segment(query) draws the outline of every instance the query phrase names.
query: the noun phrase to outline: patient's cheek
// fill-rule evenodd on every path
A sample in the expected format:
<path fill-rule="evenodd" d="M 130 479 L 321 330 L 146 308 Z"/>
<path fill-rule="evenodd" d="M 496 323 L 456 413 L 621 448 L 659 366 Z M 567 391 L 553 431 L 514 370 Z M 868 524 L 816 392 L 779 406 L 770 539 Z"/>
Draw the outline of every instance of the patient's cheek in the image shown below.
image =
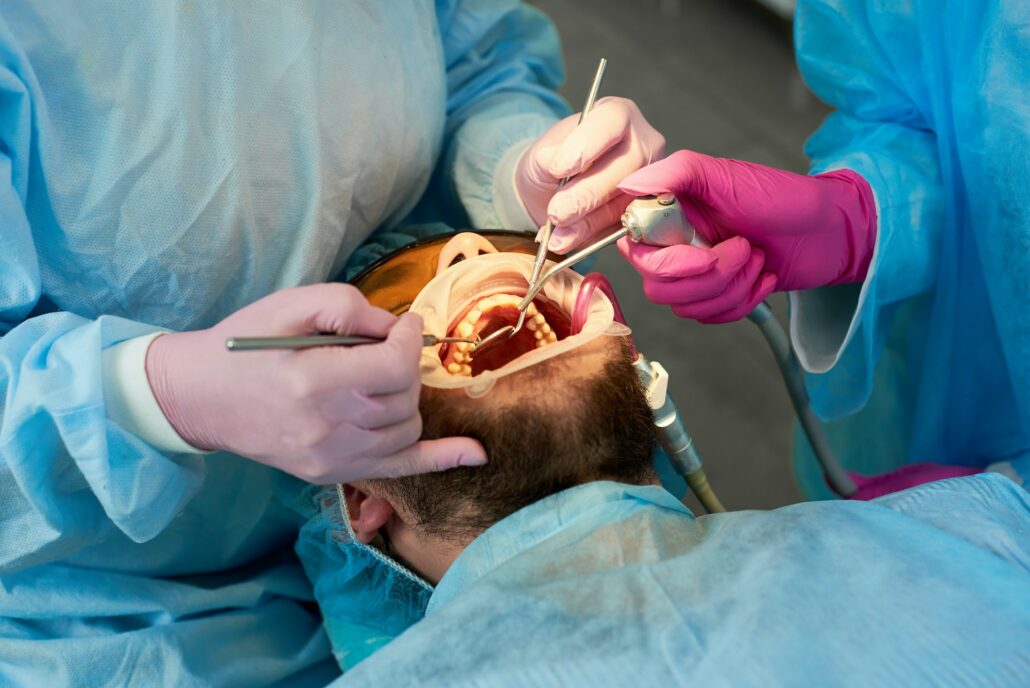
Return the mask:
<path fill-rule="evenodd" d="M 571 327 L 570 318 L 558 307 L 542 296 L 538 296 L 528 308 L 525 326 L 513 336 L 473 357 L 471 353 L 472 345 L 465 343 L 445 345 L 440 350 L 441 361 L 448 372 L 454 375 L 474 376 L 486 371 L 497 369 L 535 348 L 547 346 L 563 339 L 569 335 Z M 495 294 L 481 299 L 473 304 L 453 323 L 448 336 L 471 337 L 483 338 L 503 327 L 516 324 L 519 316 L 518 305 L 523 296 L 512 294 Z"/>

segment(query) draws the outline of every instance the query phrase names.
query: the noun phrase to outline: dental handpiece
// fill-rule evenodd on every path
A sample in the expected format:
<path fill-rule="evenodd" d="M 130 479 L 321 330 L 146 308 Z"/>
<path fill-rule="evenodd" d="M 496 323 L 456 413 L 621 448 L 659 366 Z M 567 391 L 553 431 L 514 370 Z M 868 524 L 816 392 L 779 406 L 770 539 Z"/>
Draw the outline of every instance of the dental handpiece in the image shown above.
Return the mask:
<path fill-rule="evenodd" d="M 671 193 L 663 193 L 656 196 L 646 196 L 640 197 L 631 202 L 621 217 L 622 227 L 633 242 L 665 247 L 680 244 L 690 245 L 699 248 L 710 248 L 710 244 L 700 235 L 686 217 L 675 195 Z"/>
<path fill-rule="evenodd" d="M 670 246 L 678 244 L 687 244 L 700 248 L 710 248 L 710 244 L 698 233 L 686 217 L 676 197 L 669 192 L 654 196 L 643 196 L 631 202 L 621 217 L 622 225 L 620 229 L 579 250 L 553 266 L 533 283 L 519 306 L 522 310 L 535 298 L 549 279 L 562 270 L 572 266 L 625 236 L 635 242 L 658 246 Z"/>

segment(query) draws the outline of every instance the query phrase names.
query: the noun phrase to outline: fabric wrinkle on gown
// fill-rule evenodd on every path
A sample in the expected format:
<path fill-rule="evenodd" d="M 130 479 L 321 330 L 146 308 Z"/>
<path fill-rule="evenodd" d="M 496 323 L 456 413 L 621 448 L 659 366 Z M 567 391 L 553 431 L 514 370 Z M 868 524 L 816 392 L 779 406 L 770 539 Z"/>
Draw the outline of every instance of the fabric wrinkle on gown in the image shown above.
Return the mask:
<path fill-rule="evenodd" d="M 536 686 L 719 685 L 947 685 L 1012 686 L 1024 682 L 1030 662 L 1030 495 L 1004 477 L 986 474 L 928 484 L 870 502 L 808 502 L 767 512 L 745 511 L 697 517 L 661 487 L 592 482 L 548 497 L 495 524 L 466 548 L 443 577 L 428 602 L 426 616 L 333 684 L 341 686 L 416 685 Z"/>

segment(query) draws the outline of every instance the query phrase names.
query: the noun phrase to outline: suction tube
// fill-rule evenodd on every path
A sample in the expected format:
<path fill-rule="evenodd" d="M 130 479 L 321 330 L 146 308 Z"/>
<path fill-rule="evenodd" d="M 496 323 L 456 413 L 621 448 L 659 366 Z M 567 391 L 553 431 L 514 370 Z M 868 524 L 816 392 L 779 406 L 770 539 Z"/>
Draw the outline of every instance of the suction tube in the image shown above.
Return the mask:
<path fill-rule="evenodd" d="M 629 340 L 635 360 L 634 365 L 638 372 L 654 415 L 654 421 L 659 433 L 659 440 L 675 471 L 683 477 L 707 513 L 718 513 L 726 511 L 708 481 L 702 466 L 701 459 L 668 391 L 668 374 L 659 363 L 649 361 L 637 351 L 631 336 Z M 624 315 L 607 278 L 599 273 L 592 273 L 586 276 L 577 296 L 572 315 L 572 334 L 579 332 L 585 323 L 587 307 L 595 290 L 600 289 L 610 300 L 614 308 L 616 321 L 625 324 Z"/>
<path fill-rule="evenodd" d="M 589 305 L 594 292 L 599 288 L 607 296 L 613 307 L 615 321 L 623 325 L 627 324 L 623 312 L 610 283 L 602 273 L 590 273 L 584 279 L 577 295 L 572 314 L 571 334 L 578 334 L 584 326 L 589 310 Z M 629 342 L 633 356 L 638 355 L 633 338 L 629 336 Z"/>
<path fill-rule="evenodd" d="M 764 302 L 756 307 L 748 317 L 759 329 L 766 340 L 779 368 L 796 414 L 822 468 L 828 484 L 839 495 L 846 498 L 855 493 L 857 489 L 856 485 L 843 469 L 826 439 L 819 421 L 811 409 L 798 362 L 790 347 L 789 341 L 785 333 L 776 320 L 769 305 Z"/>

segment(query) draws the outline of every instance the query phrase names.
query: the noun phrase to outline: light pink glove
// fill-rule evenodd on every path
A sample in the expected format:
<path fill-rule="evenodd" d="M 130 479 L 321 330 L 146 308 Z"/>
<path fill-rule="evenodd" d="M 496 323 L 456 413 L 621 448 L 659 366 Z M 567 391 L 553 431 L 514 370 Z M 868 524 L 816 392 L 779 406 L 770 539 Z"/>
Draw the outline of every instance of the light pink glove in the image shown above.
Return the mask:
<path fill-rule="evenodd" d="M 852 472 L 847 472 L 859 489 L 847 499 L 853 500 L 869 500 L 926 483 L 951 478 L 962 477 L 982 473 L 983 469 L 970 467 L 923 462 L 907 465 L 894 471 L 876 476 L 865 476 Z"/>
<path fill-rule="evenodd" d="M 863 177 L 848 169 L 810 177 L 756 164 L 680 151 L 625 178 L 618 188 L 634 196 L 671 192 L 677 196 L 690 222 L 713 247 L 709 250 L 685 246 L 657 248 L 621 240 L 620 251 L 643 276 L 645 293 L 653 302 L 672 306 L 675 314 L 708 323 L 728 322 L 745 316 L 774 289 L 782 292 L 864 280 L 875 246 L 876 218 L 872 191 Z"/>
<path fill-rule="evenodd" d="M 233 314 L 210 329 L 161 335 L 153 341 L 146 355 L 147 378 L 163 412 L 182 438 L 197 448 L 226 450 L 280 469 L 308 481 L 325 484 L 371 478 L 393 477 L 485 463 L 483 447 L 470 438 L 455 438 L 418 442 L 422 427 L 418 406 L 420 390 L 419 362 L 422 343 L 422 319 L 414 313 L 398 317 L 370 305 L 355 287 L 339 284 L 322 284 L 283 290 L 267 296 Z M 295 351 L 228 352 L 224 344 L 228 337 L 307 335 L 319 333 L 354 334 L 387 338 L 385 343 L 352 347 L 324 347 Z"/>
<path fill-rule="evenodd" d="M 615 229 L 631 198 L 617 189 L 619 182 L 632 172 L 662 157 L 666 140 L 644 118 L 634 102 L 623 98 L 607 97 L 599 100 L 577 128 L 578 114 L 563 119 L 544 134 L 523 154 L 517 165 L 515 179 L 516 190 L 534 222 L 542 226 L 549 218 L 555 227 L 549 248 L 558 253 L 565 253 L 584 244 L 604 231 Z M 574 177 L 561 192 L 555 194 L 559 180 L 565 177 Z"/>

